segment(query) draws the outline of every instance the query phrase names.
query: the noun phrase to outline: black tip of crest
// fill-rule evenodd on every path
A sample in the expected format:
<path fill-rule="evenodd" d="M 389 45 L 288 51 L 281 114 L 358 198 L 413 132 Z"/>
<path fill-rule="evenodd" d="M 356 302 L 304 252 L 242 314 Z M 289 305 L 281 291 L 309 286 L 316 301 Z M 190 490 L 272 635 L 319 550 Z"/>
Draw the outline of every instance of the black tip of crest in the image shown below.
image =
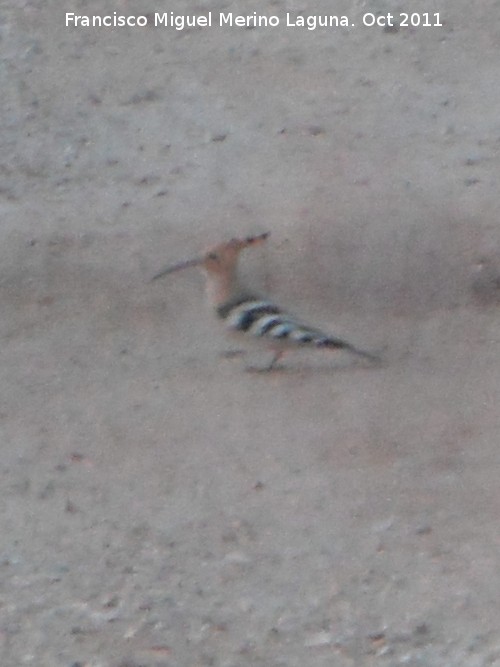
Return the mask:
<path fill-rule="evenodd" d="M 270 235 L 270 232 L 266 232 L 259 235 L 248 237 L 246 238 L 247 243 L 251 244 L 255 242 L 266 240 Z"/>

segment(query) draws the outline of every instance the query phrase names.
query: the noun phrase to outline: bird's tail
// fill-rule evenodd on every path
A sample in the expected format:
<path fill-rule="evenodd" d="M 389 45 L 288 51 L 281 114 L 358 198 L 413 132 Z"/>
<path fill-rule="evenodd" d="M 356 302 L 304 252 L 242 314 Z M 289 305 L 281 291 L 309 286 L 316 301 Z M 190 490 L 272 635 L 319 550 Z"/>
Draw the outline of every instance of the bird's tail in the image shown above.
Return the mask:
<path fill-rule="evenodd" d="M 332 337 L 328 337 L 317 342 L 317 346 L 334 349 L 342 349 L 356 355 L 369 360 L 374 363 L 380 363 L 381 359 L 380 355 L 357 348 L 343 339 Z"/>

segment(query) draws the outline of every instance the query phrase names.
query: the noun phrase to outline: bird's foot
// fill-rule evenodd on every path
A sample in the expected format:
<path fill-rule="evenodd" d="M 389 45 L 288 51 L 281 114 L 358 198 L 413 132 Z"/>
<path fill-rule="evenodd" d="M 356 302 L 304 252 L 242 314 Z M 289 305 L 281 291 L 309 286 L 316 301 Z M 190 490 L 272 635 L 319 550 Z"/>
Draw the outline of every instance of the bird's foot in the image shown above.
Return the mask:
<path fill-rule="evenodd" d="M 264 374 L 273 372 L 282 371 L 286 368 L 282 365 L 275 364 L 271 364 L 266 366 L 245 366 L 245 372 L 254 373 L 259 373 Z"/>
<path fill-rule="evenodd" d="M 248 372 L 258 372 L 263 373 L 280 370 L 283 370 L 283 366 L 278 365 L 277 361 L 278 362 L 283 355 L 282 351 L 275 353 L 271 361 L 267 366 L 261 367 L 257 367 L 249 366 L 244 369 Z"/>

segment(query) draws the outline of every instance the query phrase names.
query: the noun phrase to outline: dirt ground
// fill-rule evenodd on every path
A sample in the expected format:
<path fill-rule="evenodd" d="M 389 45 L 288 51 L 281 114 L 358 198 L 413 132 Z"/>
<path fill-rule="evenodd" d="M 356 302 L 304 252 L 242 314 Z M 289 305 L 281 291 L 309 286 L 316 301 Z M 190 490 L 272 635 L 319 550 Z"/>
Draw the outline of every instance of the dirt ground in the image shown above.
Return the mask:
<path fill-rule="evenodd" d="M 500 143 L 500 7 L 497 1 L 431 0 L 417 11 L 439 12 L 443 27 L 362 27 L 361 15 L 416 10 L 393 0 L 335 2 L 335 14 L 347 14 L 355 25 L 337 28 L 122 28 L 64 27 L 64 12 L 103 14 L 96 0 L 0 0 L 0 288 L 1 306 L 0 664 L 4 667 L 304 667 L 343 666 L 472 667 L 500 666 L 500 232 L 498 214 Z M 243 270 L 252 281 L 298 313 L 363 347 L 384 350 L 384 362 L 376 368 L 326 353 L 289 355 L 282 369 L 270 374 L 245 373 L 246 359 L 222 357 L 228 346 L 204 305 L 202 276 L 190 271 L 150 284 L 148 279 L 166 264 L 193 255 L 210 242 L 271 230 L 268 244 L 245 255 Z M 117 1 L 108 10 L 124 14 L 249 12 L 248 3 Z M 333 3 L 268 0 L 251 8 L 267 15 L 331 14 Z"/>

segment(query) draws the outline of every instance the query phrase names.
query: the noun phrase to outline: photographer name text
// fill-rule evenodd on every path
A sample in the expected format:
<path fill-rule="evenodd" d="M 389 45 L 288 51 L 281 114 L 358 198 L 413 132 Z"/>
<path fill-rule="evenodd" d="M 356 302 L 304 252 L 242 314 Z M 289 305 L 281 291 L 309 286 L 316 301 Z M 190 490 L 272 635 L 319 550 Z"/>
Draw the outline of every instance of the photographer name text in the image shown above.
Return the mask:
<path fill-rule="evenodd" d="M 357 26 L 347 15 L 308 15 L 288 13 L 283 17 L 275 15 L 260 15 L 255 12 L 244 15 L 227 12 L 214 13 L 210 11 L 202 15 L 185 15 L 172 12 L 155 13 L 148 15 L 124 15 L 114 12 L 108 15 L 79 15 L 72 12 L 65 12 L 65 27 L 144 27 L 149 26 L 171 28 L 179 31 L 189 28 L 209 28 L 213 26 L 235 28 L 274 28 L 280 26 L 291 28 L 304 28 L 311 31 L 321 28 L 349 28 Z M 361 24 L 366 27 L 396 28 L 443 27 L 440 12 L 424 12 L 375 14 L 368 12 L 360 17 Z"/>

